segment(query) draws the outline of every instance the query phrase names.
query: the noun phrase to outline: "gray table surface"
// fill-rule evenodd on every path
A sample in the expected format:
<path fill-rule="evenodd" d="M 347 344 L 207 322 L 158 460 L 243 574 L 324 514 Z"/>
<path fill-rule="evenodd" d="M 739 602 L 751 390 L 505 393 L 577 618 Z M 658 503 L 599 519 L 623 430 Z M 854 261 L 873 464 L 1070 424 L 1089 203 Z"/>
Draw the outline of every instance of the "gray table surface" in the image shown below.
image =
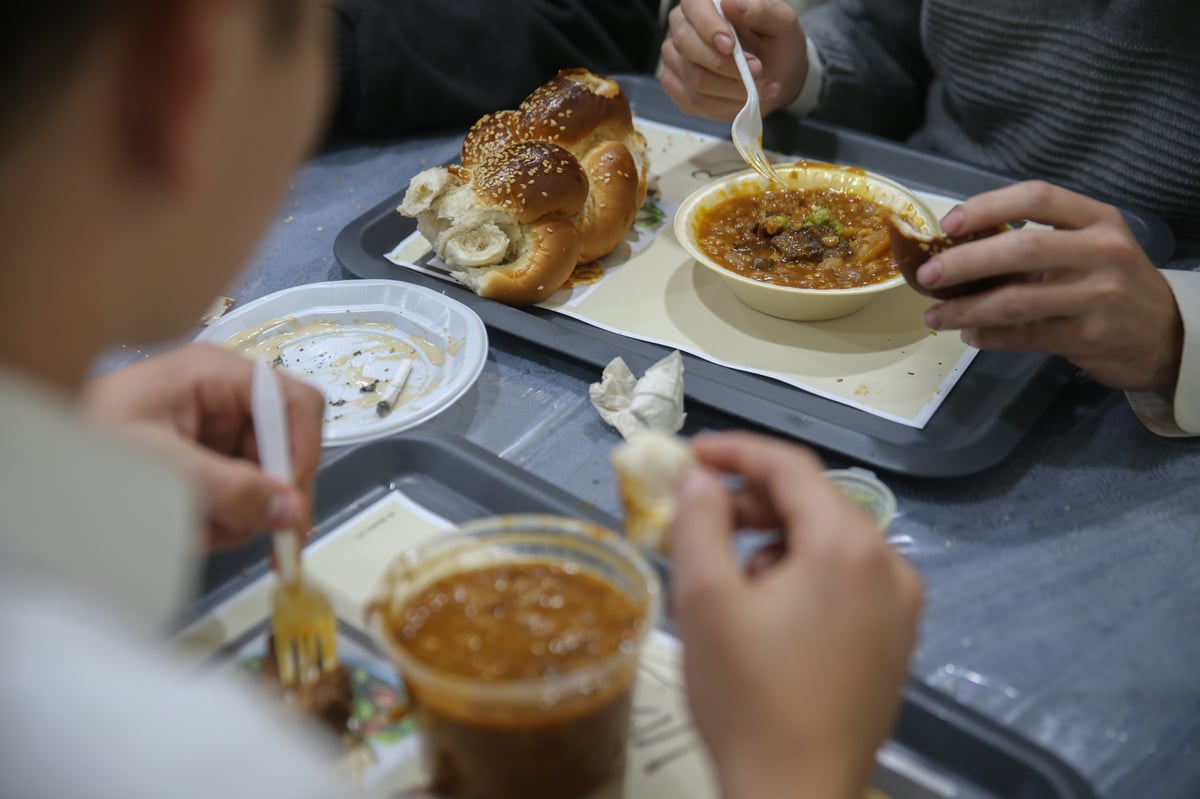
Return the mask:
<path fill-rule="evenodd" d="M 1200 797 L 1200 606 L 1200 444 L 1156 438 L 1142 428 L 1121 396 L 1082 379 L 1070 387 L 1008 461 L 976 477 L 931 481 L 886 476 L 900 507 L 889 535 L 923 574 L 928 591 L 920 641 L 912 661 L 912 673 L 1051 749 L 1080 771 L 1104 797 Z M 476 385 L 458 403 L 421 428 L 458 434 L 615 515 L 619 507 L 606 455 L 618 436 L 601 422 L 587 400 L 587 385 L 598 378 L 593 369 L 496 332 L 485 368 Z M 346 148 L 320 155 L 299 172 L 268 235 L 241 279 L 227 293 L 241 303 L 287 287 L 344 277 L 330 250 L 335 236 L 346 224 L 403 186 L 416 171 L 456 156 L 461 137 L 450 135 Z M 691 407 L 686 433 L 739 426 L 737 420 L 714 410 Z M 97 368 L 108 369 L 147 354 L 128 348 L 108 355 Z M 829 457 L 831 467 L 848 464 Z"/>

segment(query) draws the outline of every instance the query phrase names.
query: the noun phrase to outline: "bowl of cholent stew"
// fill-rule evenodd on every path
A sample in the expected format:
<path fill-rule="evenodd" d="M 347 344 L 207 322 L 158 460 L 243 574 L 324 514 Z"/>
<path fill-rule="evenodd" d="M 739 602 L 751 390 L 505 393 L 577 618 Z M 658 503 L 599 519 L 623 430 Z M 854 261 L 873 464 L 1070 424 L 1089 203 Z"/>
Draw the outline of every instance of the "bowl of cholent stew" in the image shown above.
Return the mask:
<path fill-rule="evenodd" d="M 800 162 L 775 168 L 785 185 L 775 185 L 750 170 L 711 182 L 685 199 L 675 218 L 675 235 L 697 262 L 716 273 L 742 302 L 764 313 L 788 319 L 811 321 L 834 319 L 857 311 L 882 294 L 906 286 L 891 251 L 885 219 L 894 212 L 927 234 L 941 230 L 934 214 L 914 195 L 898 183 L 861 169 L 821 163 Z"/>

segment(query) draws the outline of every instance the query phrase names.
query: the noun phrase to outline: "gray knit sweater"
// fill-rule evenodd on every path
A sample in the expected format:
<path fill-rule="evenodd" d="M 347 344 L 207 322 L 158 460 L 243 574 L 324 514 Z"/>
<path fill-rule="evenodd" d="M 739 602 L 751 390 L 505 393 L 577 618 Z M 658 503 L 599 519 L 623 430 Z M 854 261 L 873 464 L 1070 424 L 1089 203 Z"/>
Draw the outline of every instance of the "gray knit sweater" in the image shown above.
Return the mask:
<path fill-rule="evenodd" d="M 817 46 L 827 71 L 821 100 L 813 116 L 892 137 L 909 139 L 913 144 L 1009 174 L 1041 177 L 1079 191 L 1148 209 L 1161 215 L 1182 239 L 1200 239 L 1200 3 L 1193 0 L 912 0 L 834 0 L 802 17 L 805 30 Z"/>

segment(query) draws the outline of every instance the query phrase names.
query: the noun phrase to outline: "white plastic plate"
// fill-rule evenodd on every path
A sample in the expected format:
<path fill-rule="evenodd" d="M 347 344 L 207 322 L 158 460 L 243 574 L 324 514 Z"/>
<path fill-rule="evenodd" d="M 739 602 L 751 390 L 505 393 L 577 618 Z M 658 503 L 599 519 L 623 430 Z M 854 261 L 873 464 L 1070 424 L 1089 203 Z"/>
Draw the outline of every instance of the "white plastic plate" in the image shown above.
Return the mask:
<path fill-rule="evenodd" d="M 254 357 L 265 359 L 320 388 L 327 398 L 323 442 L 327 447 L 360 443 L 405 430 L 429 420 L 457 401 L 475 382 L 483 368 L 488 350 L 486 327 L 470 308 L 428 288 L 392 280 L 351 280 L 309 284 L 279 291 L 246 304 L 216 321 L 198 335 L 197 340 L 218 343 Z M 412 370 L 392 410 L 381 414 L 377 407 L 401 361 L 412 360 Z"/>

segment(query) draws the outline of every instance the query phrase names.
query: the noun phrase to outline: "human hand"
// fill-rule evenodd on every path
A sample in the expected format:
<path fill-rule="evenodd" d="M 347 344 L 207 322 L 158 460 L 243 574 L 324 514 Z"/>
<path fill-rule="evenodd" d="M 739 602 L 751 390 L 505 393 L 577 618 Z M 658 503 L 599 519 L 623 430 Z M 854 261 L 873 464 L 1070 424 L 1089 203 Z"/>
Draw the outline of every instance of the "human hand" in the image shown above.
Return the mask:
<path fill-rule="evenodd" d="M 697 727 L 716 764 L 724 797 L 808 796 L 858 797 L 872 772 L 875 752 L 890 730 L 916 632 L 922 587 L 912 567 L 892 549 L 871 520 L 822 475 L 817 460 L 800 447 L 755 435 L 734 433 L 696 438 L 693 450 L 704 467 L 694 470 L 679 487 L 679 509 L 671 531 L 673 610 L 684 645 L 684 665 L 688 698 Z M 741 571 L 730 542 L 738 528 L 782 529 L 786 545 L 780 558 L 748 575 Z M 713 471 L 740 476 L 742 487 L 730 493 Z"/>
<path fill-rule="evenodd" d="M 1063 356 L 1111 388 L 1138 391 L 1169 391 L 1178 377 L 1183 334 L 1180 312 L 1169 284 L 1143 252 L 1119 212 L 1111 206 L 1044 182 L 1027 182 L 973 197 L 949 213 L 941 225 L 949 235 L 962 235 L 992 226 L 1026 219 L 1053 226 L 1054 230 L 1023 228 L 955 247 L 920 266 L 917 279 L 925 286 L 943 288 L 989 276 L 1009 276 L 1002 286 L 939 304 L 928 310 L 924 321 L 933 329 L 961 329 L 963 341 L 982 349 L 1047 352 Z"/>
<path fill-rule="evenodd" d="M 669 33 L 661 48 L 663 70 L 661 79 L 664 90 L 684 112 L 720 120 L 732 120 L 747 99 L 734 59 L 730 24 L 736 29 L 759 89 L 761 110 L 764 116 L 792 102 L 800 92 L 807 70 L 806 38 L 794 12 L 783 0 L 721 0 L 727 21 L 722 19 L 711 0 L 683 0 L 669 14 Z"/>
<path fill-rule="evenodd" d="M 117 427 L 170 456 L 192 477 L 202 493 L 207 509 L 205 543 L 213 549 L 240 545 L 259 530 L 294 530 L 303 535 L 311 525 L 312 488 L 319 464 L 324 400 L 318 391 L 282 373 L 280 383 L 286 401 L 295 485 L 287 486 L 265 475 L 259 467 L 249 401 L 254 362 L 232 352 L 207 344 L 191 344 L 92 380 L 85 389 L 84 406 L 98 420 Z"/>

